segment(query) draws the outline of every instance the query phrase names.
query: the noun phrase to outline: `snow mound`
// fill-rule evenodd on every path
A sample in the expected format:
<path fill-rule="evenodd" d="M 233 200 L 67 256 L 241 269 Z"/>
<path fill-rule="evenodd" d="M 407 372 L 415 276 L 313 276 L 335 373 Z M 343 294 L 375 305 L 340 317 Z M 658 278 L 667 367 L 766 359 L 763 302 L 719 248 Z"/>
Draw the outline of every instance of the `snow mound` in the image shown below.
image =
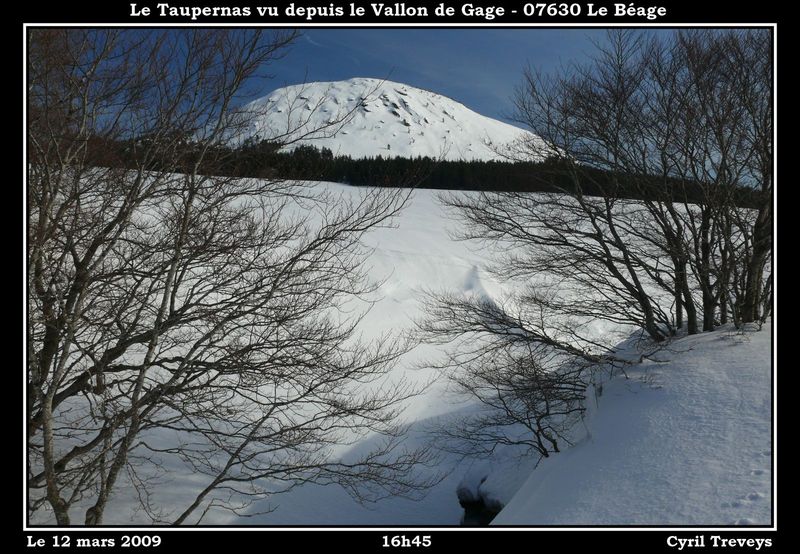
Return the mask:
<path fill-rule="evenodd" d="M 535 139 L 535 135 L 506 123 L 481 115 L 448 97 L 400 83 L 369 78 L 354 78 L 346 81 L 309 83 L 281 88 L 243 107 L 242 111 L 250 115 L 248 122 L 235 141 L 249 139 L 277 139 L 289 142 L 288 150 L 304 143 L 327 148 L 339 155 L 348 155 L 354 158 L 373 157 L 428 157 L 452 160 L 492 160 L 501 158 L 495 150 L 518 140 Z"/>
<path fill-rule="evenodd" d="M 543 460 L 494 521 L 492 525 L 630 525 L 634 524 L 769 525 L 771 521 L 771 477 L 772 473 L 770 328 L 746 333 L 722 330 L 681 339 L 660 355 L 667 363 L 647 362 L 628 379 L 620 378 L 606 383 L 589 420 L 587 437 L 572 448 Z"/>

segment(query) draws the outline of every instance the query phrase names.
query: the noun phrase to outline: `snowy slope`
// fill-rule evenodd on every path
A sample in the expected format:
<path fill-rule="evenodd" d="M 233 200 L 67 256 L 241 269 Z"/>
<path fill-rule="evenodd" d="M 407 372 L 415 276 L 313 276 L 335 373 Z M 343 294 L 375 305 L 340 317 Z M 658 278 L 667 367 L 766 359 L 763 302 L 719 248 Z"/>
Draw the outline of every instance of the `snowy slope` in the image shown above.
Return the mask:
<path fill-rule="evenodd" d="M 536 465 L 532 457 L 519 458 L 517 451 L 502 451 L 492 460 L 466 460 L 444 455 L 437 468 L 423 469 L 423 473 L 450 473 L 420 501 L 393 497 L 368 506 L 356 503 L 339 487 L 305 485 L 253 507 L 255 512 L 270 507 L 276 510 L 248 522 L 272 525 L 298 524 L 333 525 L 457 525 L 463 512 L 458 503 L 458 494 L 471 487 L 491 504 L 507 504 L 494 523 L 534 525 L 595 524 L 765 524 L 770 522 L 771 491 L 770 331 L 741 335 L 725 330 L 679 340 L 659 356 L 671 359 L 669 363 L 648 362 L 629 373 L 629 378 L 606 382 L 598 405 L 590 405 L 587 420 L 589 436 L 577 445 Z M 423 312 L 422 291 L 433 288 L 502 299 L 508 285 L 494 280 L 484 269 L 491 254 L 483 247 L 449 238 L 455 223 L 448 219 L 433 190 L 419 190 L 398 219 L 396 228 L 377 229 L 365 240 L 374 251 L 369 260 L 371 277 L 382 281 L 381 297 L 363 323 L 366 333 L 407 330 Z M 409 405 L 404 417 L 411 425 L 410 446 L 426 441 L 425 430 L 442 418 L 470 409 L 448 394 L 446 383 L 439 381 Z M 434 373 L 414 368 L 418 362 L 440 355 L 436 346 L 424 345 L 405 357 L 396 371 L 414 380 L 427 381 Z M 319 185 L 345 195 L 356 194 L 358 189 L 327 183 Z"/>
<path fill-rule="evenodd" d="M 492 149 L 533 135 L 514 126 L 480 115 L 454 100 L 436 93 L 395 82 L 368 78 L 354 78 L 346 81 L 309 83 L 281 88 L 241 108 L 249 115 L 248 124 L 236 139 L 241 140 L 251 137 L 287 140 L 293 144 L 288 148 L 305 143 L 331 149 L 333 153 L 355 157 L 408 157 L 427 156 L 452 160 L 465 159 L 489 160 L 501 157 Z"/>
<path fill-rule="evenodd" d="M 478 293 L 492 297 L 502 296 L 503 286 L 489 277 L 483 269 L 488 254 L 465 242 L 453 240 L 448 233 L 454 228 L 437 199 L 435 190 L 416 190 L 410 203 L 396 220 L 396 226 L 375 229 L 365 237 L 365 246 L 373 250 L 367 261 L 371 280 L 381 283 L 378 294 L 381 298 L 370 310 L 361 326 L 366 339 L 390 332 L 396 335 L 413 328 L 413 321 L 423 314 L 422 290 L 431 288 Z M 452 457 L 443 457 L 436 467 L 419 469 L 424 476 L 441 476 L 453 471 L 422 499 L 389 498 L 374 504 L 358 504 L 342 487 L 307 484 L 255 503 L 248 511 L 253 514 L 275 509 L 269 513 L 239 519 L 227 511 L 212 509 L 204 520 L 205 524 L 281 525 L 457 525 L 463 512 L 455 491 L 471 464 Z M 408 441 L 409 449 L 430 440 L 425 431 L 441 415 L 464 408 L 451 402 L 444 382 L 439 381 L 432 384 L 422 396 L 412 398 L 403 419 L 412 425 L 412 435 Z M 167 511 L 181 509 L 191 502 L 198 488 L 208 484 L 204 476 L 192 474 L 180 466 L 170 477 L 170 481 L 158 487 L 152 500 Z M 140 511 L 136 511 L 138 501 L 132 487 L 121 486 L 111 501 L 112 507 L 104 519 L 110 524 L 148 523 Z M 435 346 L 423 345 L 403 357 L 394 374 L 418 383 L 427 382 L 435 377 L 435 370 L 416 368 L 425 359 L 437 357 L 440 353 Z M 334 183 L 313 184 L 335 196 L 356 197 L 363 189 Z M 353 450 L 370 447 L 366 444 L 354 445 Z"/>
<path fill-rule="evenodd" d="M 361 506 L 340 487 L 306 484 L 251 505 L 249 517 L 237 518 L 228 511 L 212 510 L 203 523 L 258 525 L 458 525 L 462 513 L 456 492 L 479 494 L 506 506 L 494 523 L 531 525 L 668 523 L 681 524 L 769 524 L 771 499 L 770 416 L 770 335 L 768 329 L 744 335 L 722 331 L 681 339 L 661 356 L 670 356 L 669 364 L 653 363 L 629 374 L 630 378 L 606 383 L 598 405 L 591 405 L 586 424 L 591 435 L 575 446 L 540 463 L 534 470 L 535 460 L 500 453 L 496 459 L 472 461 L 444 455 L 437 467 L 420 469 L 425 475 L 447 475 L 423 500 L 391 498 Z M 381 283 L 380 296 L 363 322 L 364 338 L 412 329 L 414 320 L 423 314 L 422 292 L 427 289 L 446 290 L 501 300 L 511 285 L 495 281 L 485 269 L 491 253 L 482 246 L 450 238 L 455 223 L 448 219 L 433 190 L 418 190 L 393 227 L 376 229 L 365 238 L 366 246 L 373 250 L 368 260 L 370 278 Z M 431 439 L 424 432 L 439 419 L 470 408 L 456 403 L 441 380 L 410 402 L 403 419 L 411 425 L 410 448 Z M 206 478 L 185 472 L 159 486 L 151 500 L 168 512 L 186 505 Z M 121 487 L 112 499 L 106 519 L 107 524 L 146 523 L 132 488 Z M 433 370 L 418 369 L 419 363 L 441 356 L 441 346 L 424 344 L 402 359 L 395 372 L 414 381 L 425 382 L 436 376 Z M 313 184 L 335 195 L 356 196 L 363 190 L 334 183 Z"/>
<path fill-rule="evenodd" d="M 669 363 L 647 362 L 627 380 L 621 378 L 606 384 L 588 424 L 589 436 L 578 445 L 541 462 L 492 525 L 636 524 L 769 525 L 771 520 L 771 450 L 770 329 L 760 331 L 743 334 L 723 330 L 681 339 L 660 357 L 669 357 Z"/>
<path fill-rule="evenodd" d="M 365 237 L 365 244 L 373 250 L 368 260 L 371 278 L 382 283 L 379 293 L 382 299 L 373 306 L 363 322 L 362 328 L 367 335 L 374 336 L 387 332 L 398 333 L 412 329 L 414 321 L 423 314 L 423 290 L 443 289 L 498 298 L 504 294 L 504 287 L 485 272 L 486 252 L 468 243 L 452 239 L 449 233 L 454 228 L 432 190 L 416 190 L 409 205 L 402 211 L 396 222 L 396 227 L 375 229 Z M 398 497 L 385 499 L 373 504 L 358 504 L 341 487 L 310 484 L 300 486 L 286 494 L 277 495 L 253 506 L 252 513 L 275 507 L 271 513 L 242 521 L 219 520 L 224 523 L 279 525 L 458 525 L 463 512 L 457 497 L 459 483 L 474 464 L 471 460 L 464 461 L 453 455 L 443 455 L 435 468 L 419 468 L 422 476 L 447 476 L 420 500 Z M 436 418 L 464 408 L 448 393 L 446 383 L 438 379 L 420 396 L 412 399 L 402 417 L 412 426 L 406 443 L 409 448 L 431 441 L 427 431 L 437 424 Z M 437 376 L 434 370 L 417 368 L 417 363 L 441 356 L 440 346 L 422 345 L 404 357 L 394 372 L 414 382 L 427 382 Z M 331 193 L 347 195 L 359 194 L 357 188 L 331 183 L 322 183 Z M 493 466 L 484 462 L 474 462 L 488 472 Z M 367 447 L 368 443 L 353 448 Z"/>

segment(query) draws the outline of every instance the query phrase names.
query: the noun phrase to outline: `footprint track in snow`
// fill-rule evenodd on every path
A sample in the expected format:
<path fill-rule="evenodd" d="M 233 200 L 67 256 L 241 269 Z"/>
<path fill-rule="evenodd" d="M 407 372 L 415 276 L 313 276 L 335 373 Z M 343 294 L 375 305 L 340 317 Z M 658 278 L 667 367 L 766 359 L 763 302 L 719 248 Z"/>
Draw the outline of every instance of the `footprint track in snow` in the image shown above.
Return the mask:
<path fill-rule="evenodd" d="M 740 508 L 750 504 L 753 502 L 761 500 L 765 498 L 765 495 L 759 492 L 753 492 L 741 496 L 736 499 L 729 502 L 723 502 L 720 506 L 723 508 Z"/>

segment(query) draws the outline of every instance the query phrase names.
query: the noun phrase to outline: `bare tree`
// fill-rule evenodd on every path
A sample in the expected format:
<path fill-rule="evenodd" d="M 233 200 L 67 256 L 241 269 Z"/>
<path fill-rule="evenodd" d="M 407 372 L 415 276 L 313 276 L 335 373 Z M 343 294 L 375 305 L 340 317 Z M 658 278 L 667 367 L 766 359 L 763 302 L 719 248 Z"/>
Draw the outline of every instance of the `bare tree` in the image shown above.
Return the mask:
<path fill-rule="evenodd" d="M 649 150 L 659 155 L 641 156 L 639 172 L 660 175 L 694 189 L 694 195 L 675 198 L 674 194 L 647 202 L 651 213 L 669 213 L 675 237 L 684 242 L 687 263 L 699 291 L 703 331 L 713 330 L 719 322 L 726 323 L 730 309 L 736 322 L 757 320 L 759 314 L 743 306 L 758 298 L 771 245 L 772 168 L 772 90 L 771 35 L 764 31 L 735 31 L 725 32 L 695 31 L 678 34 L 673 42 L 654 42 L 649 50 L 647 82 L 644 92 L 643 127 L 649 130 Z M 733 275 L 740 275 L 750 275 L 751 297 L 732 283 Z M 761 245 L 758 253 L 747 249 L 754 240 Z M 662 185 L 653 187 L 655 191 L 671 189 Z M 684 294 L 686 306 L 690 299 Z"/>
<path fill-rule="evenodd" d="M 591 62 L 547 76 L 528 68 L 515 96 L 516 119 L 536 134 L 506 150 L 507 158 L 540 161 L 535 177 L 561 193 L 487 192 L 443 195 L 442 200 L 461 224 L 457 236 L 486 243 L 495 254 L 487 270 L 500 280 L 512 280 L 522 292 L 498 304 L 479 297 L 432 294 L 428 318 L 420 325 L 429 340 L 455 342 L 446 366 L 459 390 L 483 403 L 485 413 L 465 420 L 455 435 L 491 450 L 497 444 L 523 443 L 543 454 L 557 450 L 556 436 L 563 440 L 582 409 L 582 394 L 596 367 L 618 367 L 625 362 L 614 353 L 619 335 L 591 333 L 591 327 L 598 324 L 644 335 L 655 349 L 685 326 L 689 334 L 712 330 L 732 312 L 736 323 L 757 320 L 770 290 L 764 281 L 771 250 L 772 177 L 771 38 L 766 30 L 679 32 L 667 38 L 651 37 L 632 30 L 612 31 Z M 520 425 L 529 431 L 525 439 L 516 434 Z"/>
<path fill-rule="evenodd" d="M 594 378 L 593 368 L 602 367 L 612 371 L 618 361 L 605 354 L 592 355 L 587 345 L 568 345 L 561 329 L 542 327 L 533 310 L 540 309 L 539 318 L 543 315 L 544 303 L 520 298 L 501 307 L 489 299 L 438 293 L 430 295 L 428 316 L 419 322 L 420 329 L 428 341 L 450 346 L 445 360 L 431 361 L 451 379 L 457 394 L 477 402 L 477 407 L 465 417 L 451 418 L 434 430 L 438 448 L 468 457 L 492 455 L 499 446 L 512 446 L 545 457 L 571 443 L 571 430 L 584 414 L 584 393 Z M 568 329 L 569 337 L 578 338 L 576 329 Z"/>
<path fill-rule="evenodd" d="M 634 31 L 612 32 L 592 63 L 549 78 L 528 69 L 516 96 L 517 117 L 541 137 L 557 171 L 570 177 L 569 194 L 581 207 L 570 229 L 577 232 L 562 249 L 562 255 L 580 257 L 586 242 L 615 242 L 600 266 L 644 316 L 646 332 L 655 340 L 687 322 L 689 333 L 713 329 L 732 307 L 742 321 L 758 319 L 751 306 L 759 303 L 765 266 L 771 247 L 772 166 L 771 37 L 767 31 L 683 32 L 668 38 L 649 38 Z M 564 209 L 544 201 L 539 212 L 544 222 L 561 216 L 547 213 Z M 634 208 L 615 210 L 625 196 L 639 200 Z M 585 221 L 591 221 L 599 234 L 579 236 Z M 527 156 L 542 156 L 538 142 L 530 143 Z M 737 290 L 731 282 L 733 273 L 745 283 Z M 603 200 L 584 201 L 588 194 L 599 195 Z M 624 270 L 624 280 L 614 273 L 614 265 Z M 661 290 L 672 298 L 671 304 L 658 296 Z M 749 245 L 759 243 L 757 252 Z M 592 287 L 589 278 L 582 285 Z"/>
<path fill-rule="evenodd" d="M 296 33 L 234 30 L 150 31 L 43 29 L 28 34 L 28 353 L 27 414 L 29 515 L 51 509 L 58 525 L 69 525 L 80 507 L 85 525 L 101 525 L 109 501 L 122 480 L 133 487 L 152 522 L 198 524 L 213 506 L 245 514 L 252 501 L 302 482 L 338 483 L 363 500 L 387 494 L 416 494 L 428 484 L 415 476 L 414 467 L 428 458 L 425 451 L 404 449 L 397 418 L 405 399 L 417 392 L 405 383 L 388 381 L 387 372 L 410 344 L 395 337 L 366 341 L 357 336 L 364 300 L 375 290 L 362 269 L 364 232 L 390 223 L 409 197 L 405 190 L 373 189 L 351 198 L 301 183 L 214 177 L 213 169 L 231 151 L 221 147 L 250 123 L 236 108 L 246 88 L 294 40 Z M 180 466 L 206 478 L 187 504 L 173 513 L 152 501 L 156 477 L 177 477 Z M 333 451 L 367 434 L 383 437 L 379 447 L 357 459 L 342 461 Z M 351 114 L 341 114 L 327 123 L 332 130 Z M 288 129 L 275 136 L 298 137 Z"/>

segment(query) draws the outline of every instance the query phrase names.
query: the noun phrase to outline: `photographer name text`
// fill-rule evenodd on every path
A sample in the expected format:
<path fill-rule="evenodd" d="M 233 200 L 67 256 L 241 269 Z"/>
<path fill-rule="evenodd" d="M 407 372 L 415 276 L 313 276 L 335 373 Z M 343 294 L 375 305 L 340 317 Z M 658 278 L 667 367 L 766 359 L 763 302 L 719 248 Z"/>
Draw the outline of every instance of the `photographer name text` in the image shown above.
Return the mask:
<path fill-rule="evenodd" d="M 697 535 L 692 538 L 682 538 L 671 534 L 666 541 L 666 545 L 671 548 L 681 551 L 697 548 L 703 549 L 708 548 L 735 548 L 739 549 L 746 548 L 758 551 L 772 547 L 772 538 L 743 538 L 725 537 L 718 535 L 713 535 L 709 536 L 707 541 L 705 535 Z"/>

